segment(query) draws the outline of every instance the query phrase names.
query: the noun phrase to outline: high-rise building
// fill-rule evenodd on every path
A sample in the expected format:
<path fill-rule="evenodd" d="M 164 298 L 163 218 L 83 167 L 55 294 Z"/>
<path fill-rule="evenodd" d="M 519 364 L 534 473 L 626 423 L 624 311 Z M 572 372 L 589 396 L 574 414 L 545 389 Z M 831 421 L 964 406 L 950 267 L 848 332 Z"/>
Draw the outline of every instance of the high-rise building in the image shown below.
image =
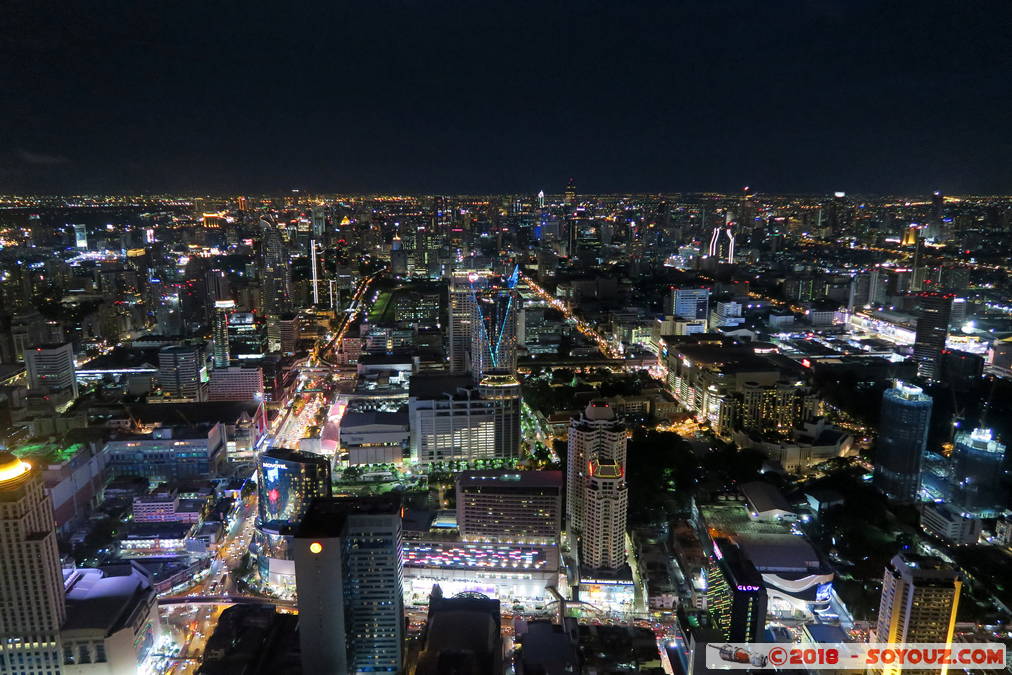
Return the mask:
<path fill-rule="evenodd" d="M 231 358 L 229 342 L 229 334 L 228 327 L 230 314 L 234 311 L 236 304 L 234 300 L 219 300 L 214 303 L 215 311 L 213 326 L 213 363 L 215 368 L 224 368 L 228 366 Z"/>
<path fill-rule="evenodd" d="M 549 544 L 557 542 L 561 525 L 562 473 L 557 471 L 538 471 L 486 470 L 460 473 L 456 482 L 456 501 L 457 521 L 461 539 L 468 541 L 508 542 Z"/>
<path fill-rule="evenodd" d="M 763 642 L 768 596 L 761 575 L 753 564 L 734 543 L 725 538 L 718 537 L 713 542 L 713 552 L 709 559 L 706 577 L 706 603 L 712 626 L 721 636 L 722 640 L 733 642 Z"/>
<path fill-rule="evenodd" d="M 403 552 L 400 505 L 396 497 L 384 496 L 367 498 L 330 498 L 314 500 L 299 526 L 293 543 L 299 611 L 299 627 L 303 671 L 307 673 L 353 673 L 400 672 L 403 664 L 404 618 L 403 611 Z"/>
<path fill-rule="evenodd" d="M 473 337 L 472 322 L 475 314 L 476 292 L 488 287 L 490 271 L 467 270 L 454 270 L 449 285 L 449 322 L 447 335 L 450 375 L 463 375 L 469 371 L 471 364 L 471 345 Z"/>
<path fill-rule="evenodd" d="M 75 244 L 76 248 L 86 250 L 88 247 L 88 239 L 87 224 L 76 224 L 73 225 L 75 236 Z"/>
<path fill-rule="evenodd" d="M 11 454 L 0 452 L 0 675 L 51 675 L 60 671 L 63 662 L 60 643 L 60 629 L 66 616 L 63 578 L 58 554 L 52 503 L 44 487 L 41 471 Z"/>
<path fill-rule="evenodd" d="M 1006 506 L 1005 473 L 1006 446 L 994 438 L 990 429 L 979 428 L 969 432 L 964 431 L 956 434 L 954 441 L 954 448 L 950 459 L 953 479 L 953 501 L 960 510 L 981 517 L 996 517 Z"/>
<path fill-rule="evenodd" d="M 569 427 L 566 488 L 567 528 L 571 535 L 578 535 L 584 530 L 584 499 L 586 491 L 586 480 L 589 475 L 588 467 L 593 460 L 616 462 L 620 466 L 625 467 L 627 438 L 625 427 L 617 418 L 614 410 L 606 401 L 596 400 L 589 403 L 583 414 L 572 419 Z"/>
<path fill-rule="evenodd" d="M 617 571 L 626 564 L 626 553 L 625 538 L 627 521 L 628 499 L 624 465 L 613 459 L 596 457 L 588 462 L 582 499 L 582 530 L 579 542 L 581 567 L 597 571 Z"/>
<path fill-rule="evenodd" d="M 263 373 L 263 369 L 255 366 L 234 366 L 223 368 L 216 368 L 211 371 L 207 391 L 207 401 L 244 401 L 263 400 L 265 389 Z"/>
<path fill-rule="evenodd" d="M 329 459 L 321 455 L 282 448 L 271 448 L 260 455 L 257 462 L 258 474 L 258 523 L 279 527 L 296 525 L 302 518 L 312 500 L 318 497 L 329 497 L 331 493 L 331 472 Z"/>
<path fill-rule="evenodd" d="M 571 177 L 568 181 L 564 193 L 564 198 L 565 202 L 568 207 L 575 207 L 577 202 L 577 191 L 575 179 Z"/>
<path fill-rule="evenodd" d="M 710 291 L 706 288 L 683 288 L 671 287 L 670 314 L 685 319 L 707 319 L 709 314 L 709 301 Z"/>
<path fill-rule="evenodd" d="M 72 343 L 42 345 L 25 349 L 24 356 L 30 389 L 46 389 L 52 392 L 69 391 L 74 399 L 78 394 L 73 347 Z"/>
<path fill-rule="evenodd" d="M 925 292 L 916 293 L 917 305 L 917 322 L 913 352 L 913 356 L 917 363 L 917 376 L 932 380 L 939 380 L 941 355 L 945 347 L 953 299 L 953 294 Z"/>
<path fill-rule="evenodd" d="M 876 487 L 887 495 L 897 500 L 911 502 L 917 498 L 923 454 L 926 448 L 933 400 L 918 387 L 897 380 L 895 386 L 887 390 L 883 396 L 879 434 L 876 446 L 874 480 Z"/>
<path fill-rule="evenodd" d="M 227 328 L 229 355 L 231 359 L 261 359 L 267 352 L 267 342 L 263 323 L 257 321 L 257 316 L 250 312 L 233 312 L 228 318 Z"/>
<path fill-rule="evenodd" d="M 501 280 L 497 280 L 486 288 L 475 292 L 473 303 L 473 313 L 471 321 L 471 368 L 475 381 L 479 382 L 492 369 L 512 372 L 516 371 L 518 341 L 517 337 L 518 317 L 522 303 L 519 293 Z"/>
<path fill-rule="evenodd" d="M 938 560 L 900 553 L 891 560 L 884 572 L 881 598 L 874 641 L 893 644 L 912 643 L 937 643 L 948 644 L 952 642 L 962 582 L 956 571 Z M 888 674 L 899 670 L 886 670 Z"/>
<path fill-rule="evenodd" d="M 264 313 L 270 315 L 279 315 L 292 309 L 289 268 L 286 251 L 279 229 L 276 224 L 266 217 L 262 217 L 260 222 L 261 232 L 260 253 L 258 261 L 261 287 L 261 307 Z"/>
<path fill-rule="evenodd" d="M 416 375 L 411 378 L 409 394 L 409 412 L 412 460 L 419 463 L 516 457 L 519 450 L 519 388 L 514 377 L 508 374 L 511 381 L 498 388 L 488 377 L 477 388 L 469 377 L 451 377 L 428 375 Z"/>
<path fill-rule="evenodd" d="M 192 401 L 202 401 L 206 399 L 205 369 L 202 349 L 195 345 L 171 345 L 160 349 L 158 355 L 158 379 L 162 394 L 170 398 Z"/>

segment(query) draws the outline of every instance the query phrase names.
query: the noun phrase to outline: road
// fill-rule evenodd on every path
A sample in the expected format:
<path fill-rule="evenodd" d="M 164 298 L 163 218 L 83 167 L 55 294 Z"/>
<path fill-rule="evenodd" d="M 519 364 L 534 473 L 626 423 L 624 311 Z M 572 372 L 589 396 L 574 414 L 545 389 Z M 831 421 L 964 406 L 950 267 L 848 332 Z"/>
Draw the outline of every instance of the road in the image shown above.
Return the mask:
<path fill-rule="evenodd" d="M 172 597 L 211 595 L 226 595 L 234 590 L 230 573 L 240 565 L 253 535 L 256 505 L 255 492 L 237 507 L 229 528 L 223 537 L 213 558 L 208 573 L 182 593 Z M 221 612 L 226 606 L 203 606 L 172 605 L 161 608 L 163 624 L 180 648 L 178 656 L 166 662 L 171 665 L 164 671 L 171 675 L 192 675 L 198 667 L 208 638 L 213 631 Z"/>
<path fill-rule="evenodd" d="M 522 281 L 540 298 L 545 302 L 562 313 L 577 329 L 580 333 L 595 343 L 599 349 L 606 357 L 615 359 L 623 357 L 619 348 L 614 345 L 588 323 L 576 315 L 565 303 L 551 295 L 525 274 L 521 274 Z"/>

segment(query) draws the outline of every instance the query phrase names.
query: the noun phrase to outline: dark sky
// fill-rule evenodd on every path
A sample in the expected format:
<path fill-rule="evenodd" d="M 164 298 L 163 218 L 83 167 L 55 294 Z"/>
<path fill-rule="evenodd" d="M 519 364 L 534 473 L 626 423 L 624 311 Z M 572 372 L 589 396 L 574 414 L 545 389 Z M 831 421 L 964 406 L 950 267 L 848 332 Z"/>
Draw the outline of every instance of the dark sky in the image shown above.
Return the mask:
<path fill-rule="evenodd" d="M 748 183 L 759 191 L 850 192 L 1012 192 L 1012 3 L 1005 0 L 941 1 L 856 0 L 608 2 L 354 2 L 129 0 L 124 2 L 7 1 L 0 26 L 0 191 L 163 191 L 248 192 L 289 190 L 438 192 L 559 191 L 571 175 L 582 192 L 735 190 Z"/>

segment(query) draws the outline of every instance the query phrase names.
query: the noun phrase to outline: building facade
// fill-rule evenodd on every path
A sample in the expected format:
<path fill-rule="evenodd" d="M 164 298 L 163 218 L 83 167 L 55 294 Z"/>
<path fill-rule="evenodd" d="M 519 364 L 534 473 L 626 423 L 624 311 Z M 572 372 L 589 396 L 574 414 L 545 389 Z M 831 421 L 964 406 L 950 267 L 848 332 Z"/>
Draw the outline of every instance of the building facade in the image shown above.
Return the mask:
<path fill-rule="evenodd" d="M 926 448 L 933 400 L 918 387 L 897 380 L 895 386 L 884 392 L 881 413 L 881 421 L 875 456 L 874 482 L 877 488 L 894 499 L 910 502 L 916 500 L 919 487 L 922 459 Z"/>
<path fill-rule="evenodd" d="M 60 629 L 66 617 L 64 587 L 57 546 L 52 506 L 44 488 L 40 470 L 8 453 L 0 453 L 0 578 L 0 627 L 3 639 L 0 643 L 0 675 L 48 675 L 59 672 L 62 659 Z"/>

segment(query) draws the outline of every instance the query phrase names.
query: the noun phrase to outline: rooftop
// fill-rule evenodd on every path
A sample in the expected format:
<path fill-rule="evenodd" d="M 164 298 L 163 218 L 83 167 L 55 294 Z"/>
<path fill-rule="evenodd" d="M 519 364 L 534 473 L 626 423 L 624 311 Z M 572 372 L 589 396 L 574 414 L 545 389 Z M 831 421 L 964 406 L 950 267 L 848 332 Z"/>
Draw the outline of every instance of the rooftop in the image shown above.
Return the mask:
<path fill-rule="evenodd" d="M 67 607 L 67 617 L 63 631 L 84 630 L 103 630 L 107 636 L 123 628 L 134 612 L 138 604 L 144 603 L 153 592 L 149 575 L 140 565 L 132 562 L 95 568 L 64 570 Z"/>

